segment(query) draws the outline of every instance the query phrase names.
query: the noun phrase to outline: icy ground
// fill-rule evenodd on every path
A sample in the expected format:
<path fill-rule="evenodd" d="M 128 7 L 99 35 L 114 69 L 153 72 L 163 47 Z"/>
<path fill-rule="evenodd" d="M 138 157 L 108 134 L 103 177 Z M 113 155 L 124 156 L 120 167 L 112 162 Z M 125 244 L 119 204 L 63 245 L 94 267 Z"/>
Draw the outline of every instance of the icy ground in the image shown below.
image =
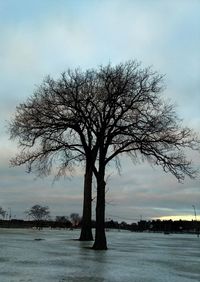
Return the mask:
<path fill-rule="evenodd" d="M 193 235 L 170 235 L 158 234 L 138 233 L 111 231 L 107 232 L 109 251 L 95 251 L 87 248 L 93 244 L 88 242 L 85 243 L 73 240 L 79 236 L 79 231 L 55 230 L 44 230 L 40 231 L 34 230 L 0 229 L 0 282 L 58 282 L 101 282 L 105 281 L 114 282 L 176 282 L 200 282 L 200 239 Z"/>

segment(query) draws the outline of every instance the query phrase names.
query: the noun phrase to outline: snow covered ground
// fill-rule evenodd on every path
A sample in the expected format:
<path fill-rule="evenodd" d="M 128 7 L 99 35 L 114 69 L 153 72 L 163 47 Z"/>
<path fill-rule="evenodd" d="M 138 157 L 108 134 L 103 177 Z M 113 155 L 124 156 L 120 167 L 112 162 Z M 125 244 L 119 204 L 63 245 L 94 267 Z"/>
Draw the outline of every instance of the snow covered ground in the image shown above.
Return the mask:
<path fill-rule="evenodd" d="M 104 251 L 95 251 L 88 248 L 93 243 L 83 242 L 72 240 L 79 237 L 79 231 L 55 230 L 44 230 L 40 231 L 34 230 L 0 229 L 0 282 L 44 282 L 48 281 L 57 282 L 102 282 L 106 281 L 131 282 L 191 282 L 200 281 L 200 239 L 193 235 L 174 235 L 154 234 L 111 231 L 107 232 L 108 246 L 110 250 Z"/>

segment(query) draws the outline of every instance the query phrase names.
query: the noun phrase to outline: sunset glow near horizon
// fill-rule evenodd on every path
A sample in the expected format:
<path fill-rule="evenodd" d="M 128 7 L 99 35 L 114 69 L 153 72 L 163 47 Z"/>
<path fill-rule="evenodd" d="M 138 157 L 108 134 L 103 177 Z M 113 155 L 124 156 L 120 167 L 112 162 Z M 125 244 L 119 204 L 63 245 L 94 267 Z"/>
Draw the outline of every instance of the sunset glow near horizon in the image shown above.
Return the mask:
<path fill-rule="evenodd" d="M 73 212 L 82 213 L 84 166 L 78 166 L 70 180 L 62 178 L 58 181 L 52 184 L 53 176 L 41 179 L 32 174 L 27 174 L 24 167 L 10 167 L 9 160 L 18 152 L 17 143 L 9 140 L 7 129 L 7 123 L 14 115 L 16 106 L 25 101 L 31 96 L 36 88 L 48 74 L 55 78 L 61 73 L 69 68 L 96 68 L 109 62 L 113 65 L 132 59 L 141 62 L 143 67 L 152 66 L 154 70 L 165 75 L 165 89 L 162 96 L 178 105 L 176 109 L 179 117 L 183 119 L 183 124 L 192 128 L 200 135 L 200 84 L 199 80 L 200 66 L 200 19 L 199 15 L 200 7 L 200 1 L 196 0 L 155 1 L 107 0 L 98 1 L 86 0 L 67 1 L 37 0 L 24 1 L 7 0 L 0 2 L 0 56 L 2 72 L 0 78 L 0 93 L 1 97 L 0 116 L 0 206 L 6 210 L 12 209 L 12 216 L 16 218 L 24 218 L 24 211 L 35 204 L 48 205 L 53 216 L 60 215 L 68 215 Z M 200 212 L 200 182 L 199 177 L 195 180 L 186 178 L 184 183 L 178 183 L 174 176 L 164 173 L 162 169 L 143 162 L 134 165 L 127 157 L 122 157 L 121 174 L 116 171 L 114 164 L 111 164 L 106 173 L 111 176 L 108 181 L 106 213 L 121 218 L 139 219 L 141 214 L 143 219 L 194 219 L 192 206 L 195 205 L 198 221 Z M 200 155 L 196 152 L 188 152 L 188 157 L 193 160 L 195 168 L 200 168 Z M 93 196 L 96 194 L 96 187 L 94 182 Z M 92 208 L 95 215 L 95 200 Z"/>
<path fill-rule="evenodd" d="M 176 215 L 172 216 L 164 216 L 159 218 L 155 218 L 153 219 L 168 220 L 177 221 L 181 220 L 185 221 L 183 220 L 188 221 L 197 221 L 195 220 L 199 221 L 200 220 L 200 216 L 196 216 L 196 217 L 195 219 L 194 215 Z"/>

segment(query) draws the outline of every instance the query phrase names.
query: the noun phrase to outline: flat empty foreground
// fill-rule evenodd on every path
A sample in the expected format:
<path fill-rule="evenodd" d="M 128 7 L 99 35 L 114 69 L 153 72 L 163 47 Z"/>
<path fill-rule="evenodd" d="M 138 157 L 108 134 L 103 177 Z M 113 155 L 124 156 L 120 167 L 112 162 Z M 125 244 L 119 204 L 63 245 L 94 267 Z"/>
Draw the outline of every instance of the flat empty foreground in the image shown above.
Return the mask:
<path fill-rule="evenodd" d="M 180 234 L 174 234 L 170 235 L 147 233 L 134 233 L 126 231 L 111 231 L 107 232 L 108 246 L 108 251 L 94 251 L 87 247 L 93 246 L 91 242 L 81 242 L 74 240 L 79 237 L 79 231 L 59 230 L 36 230 L 0 229 L 0 282 L 22 281 L 25 282 L 44 282 L 48 281 L 57 282 L 85 282 L 89 281 L 93 282 L 114 281 L 124 282 L 128 281 L 133 282 L 195 282 L 200 281 L 200 239 L 194 235 Z"/>

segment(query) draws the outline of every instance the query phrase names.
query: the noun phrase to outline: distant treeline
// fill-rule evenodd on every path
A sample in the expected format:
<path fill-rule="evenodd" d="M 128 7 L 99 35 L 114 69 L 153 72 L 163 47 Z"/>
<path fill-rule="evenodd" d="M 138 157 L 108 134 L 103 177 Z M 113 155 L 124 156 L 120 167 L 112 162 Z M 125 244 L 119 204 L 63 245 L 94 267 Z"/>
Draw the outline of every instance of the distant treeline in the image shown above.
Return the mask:
<path fill-rule="evenodd" d="M 148 221 L 142 220 L 137 223 L 134 223 L 128 224 L 125 222 L 118 223 L 111 220 L 111 221 L 106 223 L 106 227 L 109 228 L 115 228 L 124 229 L 136 232 L 142 232 L 146 231 L 151 232 L 156 232 L 177 233 L 194 233 L 199 232 L 200 227 L 200 223 L 197 221 L 189 221 L 181 220 L 177 221 L 167 220 L 156 220 Z"/>
<path fill-rule="evenodd" d="M 47 227 L 56 228 L 72 228 L 72 224 L 71 221 L 60 222 L 56 221 L 52 221 L 42 220 L 38 221 L 34 220 L 24 220 L 12 219 L 10 220 L 0 220 L 0 228 L 39 228 L 49 228 Z"/>
<path fill-rule="evenodd" d="M 125 222 L 123 222 L 119 223 L 119 222 L 111 220 L 111 221 L 106 222 L 106 229 L 110 228 L 119 229 L 129 230 L 135 232 L 145 232 L 143 231 L 150 232 L 156 232 L 177 233 L 199 233 L 200 227 L 200 222 L 196 221 L 189 221 L 181 220 L 177 221 L 167 220 L 161 220 L 157 219 L 159 220 L 148 220 L 150 221 L 142 220 L 138 221 L 140 222 L 134 223 L 129 224 Z"/>
<path fill-rule="evenodd" d="M 156 220 L 148 221 L 142 220 L 136 223 L 129 224 L 125 222 L 120 222 L 111 220 L 104 223 L 107 230 L 108 229 L 129 230 L 135 232 L 142 232 L 146 231 L 150 232 L 183 233 L 199 233 L 200 229 L 200 222 L 194 220 L 190 221 L 181 220 L 177 221 L 167 220 Z M 50 220 L 24 220 L 12 219 L 10 220 L 0 220 L 0 228 L 39 228 L 37 229 L 44 228 L 81 228 L 81 221 L 75 224 L 69 220 L 54 220 L 56 221 Z M 95 221 L 92 221 L 92 227 L 95 228 Z"/>

